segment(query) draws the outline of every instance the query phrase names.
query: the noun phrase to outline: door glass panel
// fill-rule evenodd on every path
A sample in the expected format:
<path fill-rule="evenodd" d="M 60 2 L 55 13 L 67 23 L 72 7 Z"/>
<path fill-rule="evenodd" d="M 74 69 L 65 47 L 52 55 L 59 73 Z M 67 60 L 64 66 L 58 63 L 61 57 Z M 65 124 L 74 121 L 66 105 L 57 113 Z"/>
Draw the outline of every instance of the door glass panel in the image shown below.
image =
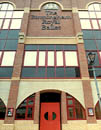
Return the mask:
<path fill-rule="evenodd" d="M 32 108 L 28 108 L 28 112 L 27 116 L 28 118 L 32 118 Z"/>
<path fill-rule="evenodd" d="M 47 111 L 44 115 L 45 119 L 48 120 L 48 113 Z"/>
<path fill-rule="evenodd" d="M 56 115 L 54 111 L 52 114 L 52 120 L 55 120 L 56 119 Z"/>

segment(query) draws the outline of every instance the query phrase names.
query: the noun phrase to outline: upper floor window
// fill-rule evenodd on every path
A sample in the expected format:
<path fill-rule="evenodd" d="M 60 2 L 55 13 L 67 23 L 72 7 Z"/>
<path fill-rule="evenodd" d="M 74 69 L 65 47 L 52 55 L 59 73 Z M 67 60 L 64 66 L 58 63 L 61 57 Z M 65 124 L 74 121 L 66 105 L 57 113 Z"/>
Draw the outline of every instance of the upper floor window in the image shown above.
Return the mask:
<path fill-rule="evenodd" d="M 79 15 L 81 24 L 81 28 L 84 29 L 90 29 L 97 30 L 101 29 L 101 4 L 97 3 L 89 5 L 88 10 L 89 11 L 79 11 Z"/>
<path fill-rule="evenodd" d="M 43 8 L 43 9 L 48 10 L 58 10 L 59 8 L 59 6 L 57 4 L 53 3 L 48 3 L 44 5 Z"/>
<path fill-rule="evenodd" d="M 6 3 L 1 3 L 0 6 L 0 30 L 4 29 L 2 30 L 7 29 L 20 29 L 21 25 L 21 20 L 23 17 L 23 11 L 14 11 L 14 8 L 12 4 Z"/>

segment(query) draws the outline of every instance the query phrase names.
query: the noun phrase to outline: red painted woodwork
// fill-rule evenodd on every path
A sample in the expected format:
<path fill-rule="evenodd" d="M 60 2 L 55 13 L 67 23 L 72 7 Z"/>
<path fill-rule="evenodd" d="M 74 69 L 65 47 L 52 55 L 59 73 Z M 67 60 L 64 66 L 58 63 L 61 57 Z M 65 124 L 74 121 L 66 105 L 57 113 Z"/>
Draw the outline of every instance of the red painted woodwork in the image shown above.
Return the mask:
<path fill-rule="evenodd" d="M 60 130 L 60 103 L 41 103 L 41 107 L 40 122 L 40 130 Z M 47 115 L 48 114 L 47 118 L 48 117 L 49 118 L 45 119 L 45 113 Z M 54 117 L 55 115 L 53 117 L 53 111 L 56 115 L 56 118 Z"/>

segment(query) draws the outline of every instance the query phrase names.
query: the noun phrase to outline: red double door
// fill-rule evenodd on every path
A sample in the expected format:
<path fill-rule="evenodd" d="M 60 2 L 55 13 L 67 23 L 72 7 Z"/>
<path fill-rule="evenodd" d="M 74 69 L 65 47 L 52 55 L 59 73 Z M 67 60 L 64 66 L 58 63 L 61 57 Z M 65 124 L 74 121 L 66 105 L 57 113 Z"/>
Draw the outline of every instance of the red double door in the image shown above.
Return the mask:
<path fill-rule="evenodd" d="M 61 128 L 60 123 L 60 103 L 41 103 L 41 107 L 40 122 L 40 130 L 60 130 L 60 126 Z"/>

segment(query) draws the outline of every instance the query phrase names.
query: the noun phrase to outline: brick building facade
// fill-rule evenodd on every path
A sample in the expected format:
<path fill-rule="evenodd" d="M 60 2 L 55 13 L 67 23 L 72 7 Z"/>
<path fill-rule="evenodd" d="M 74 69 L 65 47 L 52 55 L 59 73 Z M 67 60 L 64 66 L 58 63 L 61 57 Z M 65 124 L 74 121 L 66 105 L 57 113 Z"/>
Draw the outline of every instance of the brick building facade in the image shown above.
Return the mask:
<path fill-rule="evenodd" d="M 44 130 L 48 129 L 59 130 L 101 130 L 101 113 L 99 105 L 95 82 L 94 77 L 92 70 L 92 66 L 88 64 L 87 58 L 88 54 L 92 52 L 96 55 L 95 62 L 94 66 L 96 70 L 96 74 L 99 91 L 101 91 L 101 70 L 100 72 L 101 64 L 101 0 L 97 1 L 87 0 L 75 0 L 51 1 L 37 0 L 39 1 L 31 0 L 19 0 L 21 1 L 14 0 L 4 1 L 0 0 L 0 130 Z"/>

